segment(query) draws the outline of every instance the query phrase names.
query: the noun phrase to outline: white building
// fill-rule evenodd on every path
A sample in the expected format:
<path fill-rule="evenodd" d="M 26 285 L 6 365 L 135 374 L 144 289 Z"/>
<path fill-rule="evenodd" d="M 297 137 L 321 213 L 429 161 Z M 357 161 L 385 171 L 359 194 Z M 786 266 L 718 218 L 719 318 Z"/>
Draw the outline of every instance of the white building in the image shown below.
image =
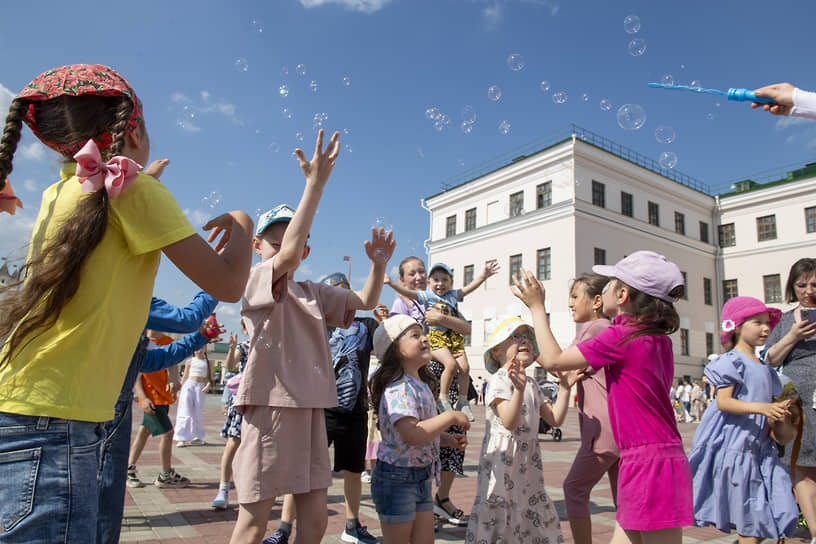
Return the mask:
<path fill-rule="evenodd" d="M 577 331 L 568 308 L 569 280 L 596 264 L 613 263 L 637 249 L 656 250 L 678 264 L 687 279 L 687 298 L 675 304 L 681 319 L 680 330 L 672 336 L 675 349 L 676 375 L 700 376 L 708 354 L 719 352 L 719 312 L 727 292 L 748 294 L 778 305 L 790 265 L 798 258 L 814 255 L 805 248 L 816 239 L 816 182 L 807 168 L 786 179 L 764 185 L 748 181 L 737 183 L 738 192 L 714 197 L 707 186 L 678 172 L 661 168 L 655 161 L 572 124 L 548 141 L 532 142 L 529 153 L 484 166 L 459 183 L 422 201 L 430 216 L 430 238 L 427 242 L 428 266 L 441 260 L 454 269 L 454 286 L 466 285 L 488 260 L 497 259 L 503 269 L 460 304 L 460 311 L 473 324 L 468 354 L 473 376 L 481 374 L 484 341 L 495 322 L 510 314 L 530 318 L 525 306 L 509 292 L 510 279 L 521 267 L 534 271 L 545 286 L 553 331 L 561 346 L 567 346 Z M 727 246 L 732 226 L 736 243 L 720 249 L 718 232 Z M 757 241 L 757 221 L 762 223 L 761 240 Z"/>

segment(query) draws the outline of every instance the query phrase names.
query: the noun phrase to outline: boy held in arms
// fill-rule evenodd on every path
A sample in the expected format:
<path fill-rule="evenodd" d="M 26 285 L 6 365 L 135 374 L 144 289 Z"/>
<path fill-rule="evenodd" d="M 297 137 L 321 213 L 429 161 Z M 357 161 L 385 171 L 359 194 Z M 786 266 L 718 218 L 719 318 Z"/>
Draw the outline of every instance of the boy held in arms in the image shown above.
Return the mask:
<path fill-rule="evenodd" d="M 455 409 L 464 412 L 471 422 L 475 419 L 469 406 L 467 398 L 469 383 L 469 366 L 465 352 L 463 338 L 461 334 L 441 326 L 430 326 L 427 336 L 431 349 L 431 358 L 441 363 L 445 367 L 440 379 L 439 398 L 440 411 L 453 410 L 448 393 L 458 366 L 459 372 L 458 386 L 459 400 Z M 428 289 L 424 291 L 415 291 L 407 289 L 398 283 L 393 283 L 386 275 L 385 282 L 402 296 L 417 301 L 426 308 L 435 308 L 447 315 L 459 316 L 456 303 L 475 290 L 491 276 L 497 273 L 500 267 L 496 261 L 487 261 L 483 270 L 471 283 L 458 290 L 453 288 L 453 274 L 452 269 L 443 263 L 437 263 L 432 266 L 428 278 Z"/>
<path fill-rule="evenodd" d="M 298 542 L 319 544 L 328 524 L 327 491 L 331 477 L 324 409 L 337 406 L 337 396 L 326 326 L 349 327 L 357 310 L 369 310 L 375 307 L 381 292 L 386 265 L 394 250 L 391 232 L 372 229 L 372 238 L 363 245 L 373 264 L 365 286 L 357 292 L 308 281 L 294 281 L 294 274 L 301 262 L 309 256 L 308 236 L 316 210 L 339 150 L 338 133 L 333 135 L 325 152 L 321 129 L 313 158 L 307 162 L 301 149 L 296 150 L 306 183 L 297 211 L 283 204 L 261 216 L 253 243 L 262 261 L 251 270 L 242 303 L 242 315 L 246 317 L 251 346 L 246 367 L 233 406 L 243 414 L 242 438 L 233 463 L 235 485 L 240 508 L 231 543 L 257 543 L 262 540 L 276 496 L 293 493 L 298 514 L 297 526 Z"/>

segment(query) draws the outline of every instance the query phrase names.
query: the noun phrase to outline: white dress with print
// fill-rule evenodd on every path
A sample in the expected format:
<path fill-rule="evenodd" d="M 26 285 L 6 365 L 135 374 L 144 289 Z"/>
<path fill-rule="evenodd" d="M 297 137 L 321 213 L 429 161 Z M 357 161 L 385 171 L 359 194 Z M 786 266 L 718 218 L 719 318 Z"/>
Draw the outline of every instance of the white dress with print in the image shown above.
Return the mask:
<path fill-rule="evenodd" d="M 515 431 L 508 431 L 502 424 L 495 406 L 490 405 L 496 398 L 510 401 L 514 388 L 505 369 L 501 369 L 489 379 L 486 395 L 486 429 L 479 463 L 477 493 L 467 529 L 466 542 L 470 544 L 518 543 L 541 544 L 555 544 L 563 541 L 558 515 L 545 489 L 542 460 L 537 436 L 540 406 L 546 401 L 537 383 L 528 376 L 523 399 L 521 420 Z"/>

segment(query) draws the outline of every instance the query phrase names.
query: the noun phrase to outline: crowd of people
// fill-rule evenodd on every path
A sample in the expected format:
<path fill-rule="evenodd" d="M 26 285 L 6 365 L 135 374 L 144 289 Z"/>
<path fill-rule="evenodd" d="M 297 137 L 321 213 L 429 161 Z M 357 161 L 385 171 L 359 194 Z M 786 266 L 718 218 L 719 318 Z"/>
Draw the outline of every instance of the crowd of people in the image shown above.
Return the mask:
<path fill-rule="evenodd" d="M 365 473 L 386 543 L 432 543 L 438 520 L 466 527 L 466 542 L 560 542 L 563 538 L 557 511 L 546 491 L 537 434 L 539 418 L 554 427 L 565 421 L 571 390 L 576 387 L 581 444 L 563 487 L 573 540 L 591 543 L 590 493 L 606 473 L 618 512 L 612 542 L 682 542 L 682 527 L 697 525 L 737 532 L 741 543 L 785 538 L 796 528 L 800 510 L 811 531 L 816 531 L 816 430 L 813 417 L 816 316 L 816 259 L 802 258 L 792 265 L 786 288 L 787 302 L 796 306 L 785 314 L 750 296 L 732 297 L 722 308 L 721 341 L 725 351 L 705 366 L 705 385 L 714 396 L 706 409 L 706 390 L 699 382 L 675 381 L 671 336 L 680 326 L 674 303 L 684 294 L 684 277 L 675 263 L 652 251 L 634 251 L 613 266 L 597 266 L 572 281 L 569 306 L 579 331 L 570 347 L 561 348 L 550 328 L 544 287 L 529 270 L 521 270 L 508 294 L 526 305 L 532 320 L 509 315 L 489 331 L 482 359 L 488 376 L 481 391 L 486 410 L 475 497 L 469 516 L 451 500 L 451 488 L 462 467 L 472 415 L 467 398 L 470 368 L 461 341 L 471 331 L 456 305 L 499 267 L 490 261 L 472 284 L 454 290 L 451 268 L 412 256 L 400 262 L 398 284 L 385 275 L 396 246 L 392 232 L 374 228 L 363 246 L 371 264 L 364 286 L 356 292 L 341 273 L 316 282 L 293 278 L 311 251 L 308 234 L 339 152 L 338 132 L 325 144 L 321 129 L 311 158 L 295 150 L 306 182 L 297 207 L 280 204 L 261 216 L 256 226 L 241 210 L 220 215 L 205 225 L 208 241 L 198 236 L 167 189 L 157 181 L 168 161 L 148 162 L 151 147 L 138 97 L 123 76 L 102 65 L 71 65 L 41 73 L 12 101 L 0 144 L 0 180 L 7 180 L 24 122 L 42 142 L 66 158 L 58 181 L 44 192 L 20 289 L 11 293 L 0 316 L 0 468 L 1 542 L 118 542 L 126 486 L 142 486 L 136 467 L 148 437 L 158 435 L 162 469 L 153 484 L 178 488 L 190 482 L 170 465 L 172 448 L 203 443 L 202 404 L 213 373 L 204 348 L 214 335 L 208 318 L 219 301 L 240 302 L 246 342 L 230 334 L 220 483 L 212 508 L 227 509 L 233 485 L 238 512 L 231 543 L 287 543 L 296 525 L 297 542 L 319 543 L 327 528 L 327 492 L 334 470 L 343 472 L 347 542 L 376 542 L 359 519 L 362 480 Z M 161 252 L 204 291 L 183 309 L 151 296 Z M 814 116 L 814 95 L 781 83 L 756 91 L 777 101 L 763 107 L 774 114 Z M 550 403 L 526 369 L 536 363 L 558 377 L 558 399 Z M 689 455 L 683 450 L 677 419 L 700 421 Z M 280 526 L 267 538 L 268 521 L 275 500 L 285 498 Z M 143 410 L 142 424 L 130 443 L 133 389 Z M 377 305 L 385 283 L 399 293 L 390 311 Z M 180 398 L 175 425 L 169 420 L 168 405 Z M 177 365 L 186 359 L 184 381 L 179 383 Z M 167 332 L 188 334 L 174 342 Z M 374 319 L 356 315 L 373 309 Z M 253 251 L 261 262 L 251 267 Z"/>

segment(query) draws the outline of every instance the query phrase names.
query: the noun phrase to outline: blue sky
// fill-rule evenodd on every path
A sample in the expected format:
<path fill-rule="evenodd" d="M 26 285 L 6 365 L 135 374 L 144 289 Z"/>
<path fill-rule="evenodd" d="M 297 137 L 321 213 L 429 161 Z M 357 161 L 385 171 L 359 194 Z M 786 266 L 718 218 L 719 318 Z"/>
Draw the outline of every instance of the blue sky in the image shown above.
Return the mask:
<path fill-rule="evenodd" d="M 665 150 L 678 155 L 676 169 L 724 192 L 733 179 L 767 169 L 816 160 L 816 123 L 776 118 L 715 97 L 649 89 L 645 84 L 670 73 L 678 83 L 700 82 L 709 88 L 754 87 L 783 80 L 816 91 L 816 75 L 811 68 L 813 4 L 809 2 L 759 2 L 689 1 L 666 3 L 539 0 L 328 0 L 111 2 L 101 11 L 97 2 L 44 2 L 34 15 L 25 3 L 3 3 L 4 27 L 0 34 L 0 104 L 1 108 L 37 74 L 52 67 L 81 62 L 110 64 L 129 80 L 144 104 L 154 157 L 172 159 L 162 178 L 197 228 L 209 217 L 231 209 L 243 209 L 253 216 L 282 202 L 297 204 L 304 181 L 291 153 L 298 145 L 310 152 L 314 144 L 313 120 L 317 113 L 327 130 L 340 130 L 343 148 L 312 228 L 312 253 L 296 277 L 314 279 L 326 273 L 347 270 L 342 256 L 352 255 L 352 283 L 359 289 L 368 270 L 362 244 L 371 225 L 381 216 L 394 229 L 397 246 L 394 263 L 411 254 L 421 254 L 428 234 L 428 215 L 420 206 L 420 198 L 439 192 L 442 181 L 572 122 L 655 159 Z M 12 183 L 27 207 L 15 216 L 0 215 L 0 257 L 18 255 L 28 238 L 43 189 L 57 178 L 57 159 L 26 130 L 15 160 Z M 165 260 L 158 273 L 155 294 L 182 305 L 198 290 Z M 616 124 L 616 109 L 625 103 L 642 105 L 648 117 L 641 130 L 625 131 Z M 448 115 L 451 123 L 439 133 L 424 113 L 431 106 Z M 237 328 L 237 305 L 220 306 L 218 316 L 231 329 Z M 673 144 L 660 144 L 654 136 L 658 125 L 671 125 L 677 135 Z M 470 134 L 460 130 L 462 108 L 469 105 L 477 115 Z M 639 16 L 642 28 L 635 34 L 626 34 L 623 21 L 630 13 Z M 646 40 L 645 54 L 631 57 L 626 46 L 634 38 Z M 524 57 L 524 69 L 511 71 L 506 59 L 513 53 Z M 503 90 L 499 101 L 488 100 L 488 88 L 496 84 Z M 554 92 L 566 92 L 566 103 L 553 103 Z M 394 294 L 386 287 L 381 300 L 390 305 Z M 611 112 L 598 107 L 603 98 L 612 102 Z M 511 125 L 506 135 L 497 130 L 503 120 Z M 548 93 L 539 88 L 543 79 L 551 83 Z M 289 95 L 282 98 L 279 86 L 287 85 Z"/>

